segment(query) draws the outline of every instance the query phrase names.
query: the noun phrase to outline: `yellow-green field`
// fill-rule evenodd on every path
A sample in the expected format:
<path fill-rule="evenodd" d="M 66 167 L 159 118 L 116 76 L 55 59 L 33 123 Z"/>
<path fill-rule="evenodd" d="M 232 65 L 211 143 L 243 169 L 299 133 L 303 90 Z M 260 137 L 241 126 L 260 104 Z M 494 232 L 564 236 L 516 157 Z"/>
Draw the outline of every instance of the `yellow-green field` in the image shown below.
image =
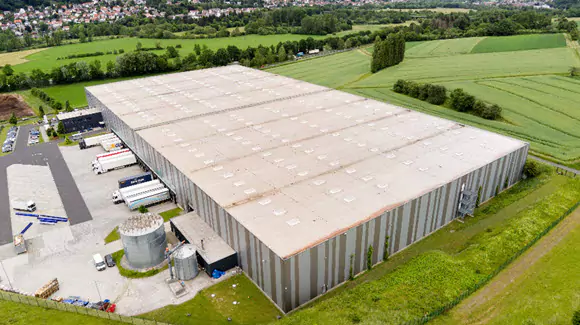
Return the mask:
<path fill-rule="evenodd" d="M 420 9 L 387 9 L 385 10 L 396 11 L 406 12 L 419 11 L 430 11 L 440 13 L 446 13 L 444 14 L 451 13 L 464 13 L 468 12 L 474 9 L 460 8 L 422 8 Z"/>
<path fill-rule="evenodd" d="M 46 49 L 31 49 L 33 50 L 29 50 L 14 52 L 4 53 L 0 53 L 0 66 L 3 66 L 7 64 L 14 65 L 20 64 L 24 63 L 28 61 L 26 57 L 35 53 L 45 50 Z"/>
<path fill-rule="evenodd" d="M 521 45 L 516 51 L 503 52 L 504 41 L 494 41 L 498 52 L 484 53 L 472 53 L 473 47 L 487 38 L 470 38 L 414 43 L 406 52 L 406 58 L 402 63 L 373 74 L 369 73 L 370 57 L 359 50 L 269 69 L 272 72 L 347 91 L 356 94 L 410 108 L 512 136 L 529 142 L 533 153 L 555 161 L 574 166 L 580 163 L 580 92 L 580 80 L 567 77 L 568 69 L 572 66 L 580 66 L 580 60 L 574 49 L 565 47 L 525 50 L 529 45 L 521 40 L 528 40 L 535 44 L 545 35 L 522 36 L 510 39 Z M 392 85 L 398 78 L 445 85 L 448 89 L 461 88 L 487 102 L 497 104 L 503 108 L 503 121 L 492 121 L 431 104 L 393 92 Z M 560 34 L 551 35 L 552 40 L 559 40 Z M 546 46 L 551 47 L 549 41 Z"/>

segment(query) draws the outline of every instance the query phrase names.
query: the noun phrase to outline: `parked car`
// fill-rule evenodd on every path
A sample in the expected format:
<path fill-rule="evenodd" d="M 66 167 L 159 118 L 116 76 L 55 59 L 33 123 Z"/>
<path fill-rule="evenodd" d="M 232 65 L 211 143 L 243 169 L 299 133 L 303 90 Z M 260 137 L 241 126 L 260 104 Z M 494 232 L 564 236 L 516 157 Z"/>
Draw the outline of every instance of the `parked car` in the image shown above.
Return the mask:
<path fill-rule="evenodd" d="M 109 254 L 105 256 L 105 261 L 108 267 L 115 267 L 116 265 L 116 264 L 111 254 Z"/>
<path fill-rule="evenodd" d="M 11 145 L 7 145 L 2 147 L 2 152 L 5 153 L 10 152 L 12 151 L 12 147 Z"/>

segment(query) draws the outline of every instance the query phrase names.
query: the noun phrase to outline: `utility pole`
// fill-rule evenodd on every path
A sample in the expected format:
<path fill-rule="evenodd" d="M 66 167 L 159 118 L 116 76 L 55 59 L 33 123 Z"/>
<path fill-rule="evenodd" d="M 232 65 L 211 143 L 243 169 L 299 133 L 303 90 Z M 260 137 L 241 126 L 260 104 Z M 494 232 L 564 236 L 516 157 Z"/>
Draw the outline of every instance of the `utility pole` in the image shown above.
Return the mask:
<path fill-rule="evenodd" d="M 94 281 L 97 292 L 99 296 L 99 300 L 102 301 L 103 301 L 98 287 L 97 281 L 96 280 Z"/>
<path fill-rule="evenodd" d="M 3 265 L 3 263 L 0 259 L 0 266 L 2 266 L 2 269 L 5 275 L 9 285 L 10 285 L 10 288 L 13 289 L 13 287 L 11 283 L 8 275 Z"/>

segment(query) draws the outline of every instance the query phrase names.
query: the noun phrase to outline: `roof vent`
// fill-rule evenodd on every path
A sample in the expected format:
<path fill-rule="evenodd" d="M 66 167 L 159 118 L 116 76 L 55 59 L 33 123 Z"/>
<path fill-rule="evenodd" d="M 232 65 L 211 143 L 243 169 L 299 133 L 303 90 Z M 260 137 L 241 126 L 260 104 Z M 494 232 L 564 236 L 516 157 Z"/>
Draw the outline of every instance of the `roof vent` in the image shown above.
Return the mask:
<path fill-rule="evenodd" d="M 318 156 L 317 157 L 318 160 L 323 160 L 327 158 L 327 155 L 320 155 Z"/>
<path fill-rule="evenodd" d="M 196 156 L 194 157 L 199 158 L 203 157 L 206 155 L 203 153 L 198 153 L 194 155 Z"/>
<path fill-rule="evenodd" d="M 408 161 L 404 161 L 403 164 L 408 165 L 410 165 L 414 163 L 412 160 L 406 160 Z"/>
<path fill-rule="evenodd" d="M 373 179 L 373 176 L 368 175 L 361 178 L 361 179 L 366 182 L 367 182 Z"/>
<path fill-rule="evenodd" d="M 419 171 L 424 172 L 428 170 L 430 168 L 426 167 L 422 167 L 418 169 Z"/>
<path fill-rule="evenodd" d="M 279 163 L 284 161 L 284 158 L 278 158 L 274 160 L 275 163 Z"/>
<path fill-rule="evenodd" d="M 244 190 L 244 193 L 248 195 L 255 193 L 257 191 L 253 188 L 249 188 L 249 189 Z"/>
<path fill-rule="evenodd" d="M 377 187 L 377 188 L 381 189 L 385 189 L 388 188 L 388 184 L 384 183 L 381 183 L 376 185 Z"/>
<path fill-rule="evenodd" d="M 390 159 L 392 159 L 396 157 L 397 156 L 393 153 L 388 153 L 386 157 Z"/>
<path fill-rule="evenodd" d="M 253 151 L 257 151 L 261 150 L 261 147 L 260 146 L 256 146 L 252 148 Z"/>
<path fill-rule="evenodd" d="M 302 144 L 296 143 L 298 144 L 294 144 L 293 143 L 292 148 L 297 148 L 302 147 Z"/>
<path fill-rule="evenodd" d="M 334 137 L 340 136 L 340 133 L 338 132 L 336 132 L 332 134 Z"/>
<path fill-rule="evenodd" d="M 266 152 L 262 154 L 263 157 L 267 157 L 272 155 L 272 153 L 270 152 Z"/>
<path fill-rule="evenodd" d="M 356 172 L 356 169 L 352 168 L 348 169 L 346 169 L 346 173 L 348 174 L 352 174 Z"/>
<path fill-rule="evenodd" d="M 304 150 L 305 153 L 310 154 L 314 152 L 314 149 L 308 149 Z"/>
<path fill-rule="evenodd" d="M 370 148 L 369 151 L 374 152 L 372 153 L 377 152 L 380 150 L 377 148 Z"/>
<path fill-rule="evenodd" d="M 305 176 L 310 172 L 306 171 L 301 171 L 303 172 L 299 172 L 298 175 L 301 176 Z"/>
<path fill-rule="evenodd" d="M 312 182 L 314 185 L 319 186 L 325 184 L 326 182 L 325 180 L 319 179 L 320 180 L 316 180 Z"/>
<path fill-rule="evenodd" d="M 214 172 L 215 171 L 219 171 L 223 169 L 223 166 L 220 165 L 218 166 L 213 167 Z"/>
<path fill-rule="evenodd" d="M 286 165 L 286 169 L 291 170 L 297 168 L 297 165 L 292 164 L 287 166 Z"/>
<path fill-rule="evenodd" d="M 331 166 L 336 166 L 340 164 L 341 163 L 337 160 L 335 161 L 333 161 L 328 164 Z"/>
<path fill-rule="evenodd" d="M 212 159 L 208 159 L 210 160 L 206 160 L 205 159 L 204 164 L 208 165 L 214 163 L 214 160 Z"/>
<path fill-rule="evenodd" d="M 444 151 L 448 150 L 448 147 L 447 146 L 442 146 L 444 147 L 440 147 L 441 152 L 442 151 Z"/>
<path fill-rule="evenodd" d="M 226 179 L 230 178 L 234 176 L 234 174 L 230 172 L 225 173 L 223 175 L 224 179 Z"/>
<path fill-rule="evenodd" d="M 282 139 L 281 142 L 283 143 L 287 143 L 291 140 L 287 139 Z"/>
<path fill-rule="evenodd" d="M 237 187 L 244 185 L 246 183 L 243 181 L 237 181 L 232 184 Z"/>

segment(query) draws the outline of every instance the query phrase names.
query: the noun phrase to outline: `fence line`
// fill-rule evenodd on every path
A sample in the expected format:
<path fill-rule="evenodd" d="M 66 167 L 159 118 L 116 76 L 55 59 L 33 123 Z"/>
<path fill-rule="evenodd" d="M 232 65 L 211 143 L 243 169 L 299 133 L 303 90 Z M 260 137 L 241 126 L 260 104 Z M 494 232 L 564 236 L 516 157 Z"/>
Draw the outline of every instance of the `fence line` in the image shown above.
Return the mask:
<path fill-rule="evenodd" d="M 0 299 L 44 308 L 52 309 L 101 318 L 129 324 L 146 325 L 172 325 L 168 323 L 158 322 L 154 320 L 150 320 L 132 317 L 93 309 L 82 306 L 77 306 L 45 299 L 38 298 L 0 290 Z"/>
<path fill-rule="evenodd" d="M 420 325 L 425 324 L 429 321 L 446 312 L 457 305 L 463 300 L 488 283 L 493 278 L 536 243 L 563 220 L 567 216 L 580 206 L 580 201 L 579 201 L 571 207 L 567 211 L 554 221 L 540 233 L 533 238 L 528 244 L 518 251 L 485 278 L 466 290 L 452 301 L 430 312 L 424 316 L 419 318 L 401 323 L 401 325 Z"/>

